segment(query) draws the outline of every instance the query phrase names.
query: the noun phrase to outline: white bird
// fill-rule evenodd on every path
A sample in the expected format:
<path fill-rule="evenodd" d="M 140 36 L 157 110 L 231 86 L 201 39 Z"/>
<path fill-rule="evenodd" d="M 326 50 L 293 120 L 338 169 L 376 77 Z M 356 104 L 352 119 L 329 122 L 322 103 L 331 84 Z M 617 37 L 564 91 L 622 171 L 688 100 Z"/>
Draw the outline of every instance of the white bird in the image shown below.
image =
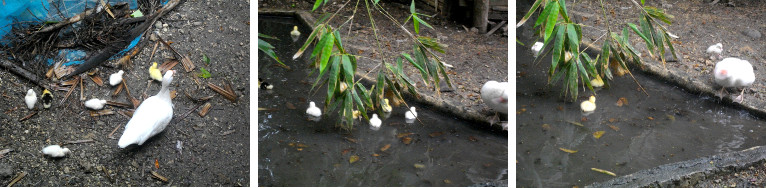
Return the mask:
<path fill-rule="evenodd" d="M 581 106 L 581 110 L 587 115 L 591 113 L 593 113 L 596 108 L 596 100 L 595 96 L 590 96 L 589 100 L 585 101 L 582 102 L 580 106 Z"/>
<path fill-rule="evenodd" d="M 110 85 L 113 86 L 114 86 L 122 82 L 124 72 L 125 71 L 121 70 L 116 73 L 111 74 L 109 80 Z"/>
<path fill-rule="evenodd" d="M 174 70 L 168 70 L 162 78 L 162 87 L 158 94 L 150 97 L 143 101 L 135 111 L 132 117 L 127 124 L 123 133 L 118 142 L 119 148 L 124 148 L 132 144 L 142 145 L 146 140 L 164 130 L 173 117 L 173 105 L 170 95 L 169 86 L 173 79 Z"/>
<path fill-rule="evenodd" d="M 405 114 L 405 118 L 408 120 L 413 120 L 417 117 L 417 113 L 415 108 L 414 106 L 410 108 L 410 111 L 407 111 Z"/>
<path fill-rule="evenodd" d="M 314 118 L 320 117 L 321 115 L 321 110 L 317 107 L 313 101 L 312 101 L 308 104 L 310 104 L 309 108 L 306 111 L 307 114 Z"/>
<path fill-rule="evenodd" d="M 48 155 L 52 157 L 64 157 L 66 154 L 72 152 L 67 148 L 62 148 L 58 145 L 50 145 L 42 149 L 42 153 L 46 155 Z"/>
<path fill-rule="evenodd" d="M 544 46 L 544 44 L 540 42 L 536 42 L 531 48 L 533 51 L 533 55 L 535 58 L 538 57 L 541 51 L 543 46 Z"/>
<path fill-rule="evenodd" d="M 716 57 L 720 59 L 721 57 L 722 59 L 721 55 L 723 51 L 723 48 L 721 43 L 717 43 L 717 44 L 710 46 L 707 48 L 706 52 L 711 54 L 710 59 L 715 59 Z"/>
<path fill-rule="evenodd" d="M 369 123 L 370 121 L 371 129 L 376 130 L 378 130 L 380 127 L 382 123 L 382 121 L 378 118 L 377 114 L 373 114 L 372 118 L 370 118 Z"/>
<path fill-rule="evenodd" d="M 37 98 L 36 93 L 32 90 L 34 89 L 29 89 L 25 97 L 25 102 L 27 106 L 29 109 L 33 109 L 35 104 L 36 104 L 37 100 Z"/>
<path fill-rule="evenodd" d="M 508 109 L 509 91 L 511 87 L 508 82 L 499 82 L 491 80 L 485 83 L 480 90 L 480 94 L 483 101 L 494 111 L 503 113 L 508 114 Z"/>
<path fill-rule="evenodd" d="M 107 101 L 102 99 L 93 98 L 85 102 L 84 105 L 88 108 L 95 110 L 99 110 L 103 109 Z"/>
<path fill-rule="evenodd" d="M 298 31 L 298 27 L 296 26 L 294 26 L 294 28 L 290 33 L 291 36 L 294 42 L 296 42 L 299 38 L 301 33 Z"/>
<path fill-rule="evenodd" d="M 726 58 L 721 61 L 717 63 L 714 69 L 714 79 L 716 83 L 722 86 L 721 92 L 728 87 L 747 87 L 753 84 L 755 77 L 752 65 L 748 61 L 736 58 Z M 744 88 L 740 95 L 735 99 L 741 102 L 743 101 Z"/>

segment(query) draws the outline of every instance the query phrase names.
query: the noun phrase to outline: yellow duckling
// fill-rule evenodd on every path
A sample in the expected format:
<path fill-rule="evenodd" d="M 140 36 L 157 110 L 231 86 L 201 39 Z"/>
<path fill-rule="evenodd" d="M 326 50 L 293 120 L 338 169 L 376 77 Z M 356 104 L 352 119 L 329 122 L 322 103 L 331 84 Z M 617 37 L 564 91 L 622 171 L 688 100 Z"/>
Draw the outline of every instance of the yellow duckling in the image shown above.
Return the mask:
<path fill-rule="evenodd" d="M 352 111 L 353 118 L 355 119 L 359 119 L 361 115 L 361 112 L 357 110 L 353 110 L 355 111 Z"/>
<path fill-rule="evenodd" d="M 604 83 L 604 82 L 601 78 L 600 76 L 596 75 L 595 78 L 590 81 L 591 85 L 594 87 L 603 87 Z"/>
<path fill-rule="evenodd" d="M 385 103 L 381 105 L 382 110 L 387 113 L 390 113 L 392 110 L 392 108 L 389 103 L 389 99 L 384 99 L 384 101 Z"/>
<path fill-rule="evenodd" d="M 580 106 L 581 106 L 581 110 L 587 114 L 592 113 L 596 108 L 596 103 L 595 105 L 596 100 L 595 96 L 591 96 L 588 101 L 583 101 Z"/>
<path fill-rule="evenodd" d="M 43 105 L 44 108 L 47 109 L 51 107 L 53 101 L 53 97 L 51 92 L 49 90 L 45 89 L 42 94 L 41 97 L 41 101 Z"/>
<path fill-rule="evenodd" d="M 298 31 L 298 27 L 296 26 L 294 26 L 294 29 L 290 32 L 291 36 L 300 36 L 301 33 Z"/>
<path fill-rule="evenodd" d="M 149 73 L 151 78 L 158 81 L 162 82 L 162 77 L 163 77 L 160 70 L 157 67 L 157 63 L 155 62 L 154 61 L 152 65 L 149 69 Z"/>

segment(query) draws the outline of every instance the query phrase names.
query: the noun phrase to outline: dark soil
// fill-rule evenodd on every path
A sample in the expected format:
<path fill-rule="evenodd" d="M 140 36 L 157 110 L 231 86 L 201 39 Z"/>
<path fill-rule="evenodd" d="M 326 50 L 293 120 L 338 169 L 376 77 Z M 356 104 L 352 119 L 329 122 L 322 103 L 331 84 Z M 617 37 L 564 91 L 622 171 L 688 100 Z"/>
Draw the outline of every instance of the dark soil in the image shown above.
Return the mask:
<path fill-rule="evenodd" d="M 111 96 L 115 87 L 97 85 L 89 78 L 83 79 L 84 91 L 82 96 L 79 87 L 61 104 L 66 91 L 54 91 L 54 105 L 49 109 L 42 109 L 39 101 L 35 110 L 28 110 L 23 101 L 27 89 L 33 88 L 40 95 L 42 89 L 4 70 L 0 72 L 2 94 L 0 107 L 2 122 L 0 126 L 0 150 L 10 149 L 14 150 L 0 157 L 0 181 L 6 186 L 17 173 L 27 173 L 15 186 L 250 186 L 250 149 L 249 105 L 250 101 L 249 58 L 249 3 L 245 1 L 185 1 L 161 19 L 160 27 L 150 28 L 159 32 L 163 39 L 173 42 L 172 46 L 179 52 L 189 57 L 199 67 L 205 68 L 213 75 L 208 79 L 199 78 L 200 84 L 195 83 L 194 79 L 199 73 L 198 69 L 187 73 L 180 63 L 172 69 L 177 70 L 170 88 L 178 96 L 173 99 L 174 109 L 174 119 L 163 132 L 150 139 L 141 146 L 134 145 L 124 149 L 117 148 L 117 142 L 130 118 L 118 114 L 91 117 L 89 110 L 82 105 L 83 100 L 98 98 L 125 103 L 130 103 L 124 92 L 115 97 Z M 174 55 L 161 44 L 153 58 L 149 59 L 155 43 L 147 35 L 138 46 L 142 51 L 133 58 L 133 67 L 125 69 L 125 79 L 132 96 L 142 100 L 157 93 L 160 87 L 159 82 L 153 82 L 147 87 L 149 66 L 155 61 L 161 64 Z M 56 159 L 43 156 L 41 149 L 50 144 L 62 144 L 73 151 L 65 157 Z M 207 82 L 220 86 L 228 82 L 239 97 L 236 102 L 231 102 L 207 87 Z M 196 98 L 212 95 L 210 112 L 204 117 L 198 115 L 196 108 L 200 104 L 187 97 L 186 93 Z M 99 67 L 98 76 L 107 81 L 110 74 L 119 71 L 109 62 Z M 167 183 L 152 177 L 152 171 L 167 178 Z M 37 115 L 25 121 L 18 120 L 37 110 Z M 119 107 L 107 106 L 115 112 L 132 110 Z M 211 59 L 209 64 L 202 63 L 202 53 Z M 65 144 L 76 140 L 93 140 L 85 143 Z M 117 127 L 112 139 L 107 136 Z M 178 142 L 182 142 L 182 149 L 177 149 Z M 192 110 L 188 116 L 183 115 Z"/>
<path fill-rule="evenodd" d="M 490 80 L 494 80 L 504 82 L 508 81 L 508 38 L 502 28 L 497 30 L 494 34 L 488 36 L 464 30 L 463 26 L 471 28 L 469 24 L 456 23 L 441 16 L 437 16 L 424 19 L 435 28 L 433 29 L 422 26 L 419 34 L 437 39 L 441 43 L 448 45 L 445 54 L 436 53 L 444 63 L 452 64 L 455 68 L 446 68 L 455 90 L 450 92 L 442 92 L 440 96 L 433 91 L 433 85 L 425 86 L 418 70 L 405 62 L 404 69 L 405 73 L 416 82 L 419 94 L 434 98 L 440 103 L 456 109 L 451 111 L 458 111 L 478 113 L 484 115 L 479 121 L 487 122 L 489 116 L 493 114 L 480 98 L 479 92 L 484 83 Z M 379 70 L 386 68 L 370 60 L 385 57 L 387 62 L 394 62 L 396 56 L 403 52 L 412 54 L 412 46 L 413 42 L 405 32 L 391 21 L 378 12 L 372 11 L 376 29 L 381 39 L 380 45 L 375 42 L 375 38 L 365 6 L 360 3 L 355 16 L 353 14 L 354 4 L 349 2 L 329 24 L 341 31 L 345 46 L 354 54 L 370 58 L 359 58 L 358 73 L 369 73 L 368 78 L 373 78 Z M 267 1 L 259 0 L 259 8 L 266 9 L 295 10 L 311 10 L 314 1 Z M 404 4 L 381 1 L 382 7 L 386 7 L 388 12 L 400 23 L 404 23 L 409 15 L 409 3 Z M 317 20 L 327 13 L 333 13 L 343 6 L 342 2 L 333 1 L 319 8 L 312 13 Z M 433 8 L 427 8 L 423 5 L 418 7 L 417 12 L 427 15 L 434 15 Z M 405 26 L 409 31 L 415 33 L 411 22 L 406 22 Z M 339 28 L 352 14 L 354 17 L 353 21 Z M 506 116 L 501 119 L 506 120 Z"/>
<path fill-rule="evenodd" d="M 672 33 L 680 37 L 673 41 L 679 60 L 667 63 L 664 67 L 660 61 L 649 56 L 643 41 L 631 31 L 631 42 L 642 55 L 645 64 L 637 68 L 680 85 L 692 92 L 711 96 L 722 97 L 722 105 L 731 105 L 745 109 L 758 116 L 763 117 L 766 101 L 764 78 L 766 74 L 766 56 L 759 52 L 766 48 L 766 44 L 761 34 L 766 28 L 766 21 L 762 20 L 766 15 L 764 1 L 735 1 L 735 6 L 729 6 L 723 1 L 711 5 L 709 1 L 657 0 L 659 1 L 646 1 L 646 5 L 660 8 L 675 17 L 670 25 L 663 24 Z M 721 42 L 724 47 L 723 57 L 734 57 L 747 60 L 754 66 L 756 77 L 755 83 L 745 91 L 745 99 L 743 103 L 735 103 L 731 100 L 739 94 L 730 90 L 729 94 L 719 95 L 718 91 L 721 87 L 714 83 L 712 73 L 715 65 L 719 60 L 711 60 L 706 52 L 707 47 Z M 604 39 L 596 40 L 606 32 L 606 22 L 599 1 L 577 1 L 566 5 L 575 22 L 586 25 L 583 30 L 583 42 L 601 46 Z M 763 165 L 755 165 L 748 169 L 715 175 L 698 184 L 713 187 L 762 185 Z M 639 9 L 629 0 L 609 1 L 605 9 L 611 31 L 620 31 L 630 23 L 638 24 Z M 530 4 L 518 4 L 516 17 L 521 18 L 529 8 Z M 526 24 L 534 24 L 534 19 L 530 19 Z"/>

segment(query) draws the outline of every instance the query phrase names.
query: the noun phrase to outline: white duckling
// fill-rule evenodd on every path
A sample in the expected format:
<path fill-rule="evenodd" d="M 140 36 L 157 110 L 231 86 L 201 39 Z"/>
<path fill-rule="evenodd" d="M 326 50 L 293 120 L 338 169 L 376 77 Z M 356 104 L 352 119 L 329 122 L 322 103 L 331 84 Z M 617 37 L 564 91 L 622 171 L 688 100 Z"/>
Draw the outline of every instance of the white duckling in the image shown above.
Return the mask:
<path fill-rule="evenodd" d="M 389 99 L 384 99 L 384 103 L 382 105 L 381 103 L 381 107 L 383 111 L 383 112 L 388 113 L 392 112 L 392 108 L 389 103 Z"/>
<path fill-rule="evenodd" d="M 537 58 L 539 55 L 544 45 L 544 44 L 540 42 L 536 42 L 531 48 L 533 52 L 533 57 Z"/>
<path fill-rule="evenodd" d="M 382 120 L 378 118 L 377 114 L 373 114 L 369 121 L 369 122 L 371 126 L 370 128 L 377 131 L 381 127 L 382 121 Z"/>
<path fill-rule="evenodd" d="M 596 100 L 595 96 L 590 96 L 589 100 L 585 101 L 582 102 L 580 106 L 581 106 L 581 110 L 583 111 L 584 115 L 588 115 L 592 113 L 593 113 L 596 108 Z"/>
<path fill-rule="evenodd" d="M 36 94 L 33 89 L 29 89 L 25 97 L 25 102 L 27 106 L 29 109 L 33 109 L 35 104 L 36 104 L 37 100 L 37 98 Z"/>
<path fill-rule="evenodd" d="M 722 57 L 721 55 L 723 51 L 723 48 L 721 43 L 717 43 L 717 44 L 710 46 L 707 48 L 706 52 L 711 54 L 710 59 L 713 60 L 717 58 L 717 59 L 721 59 Z"/>
<path fill-rule="evenodd" d="M 114 86 L 122 82 L 123 78 L 124 71 L 122 70 L 119 71 L 110 75 L 109 80 L 109 84 L 112 86 Z"/>
<path fill-rule="evenodd" d="M 57 158 L 58 157 L 64 157 L 66 154 L 72 152 L 67 148 L 63 148 L 58 145 L 50 145 L 42 149 L 42 153 L 49 156 Z"/>
<path fill-rule="evenodd" d="M 294 28 L 290 33 L 291 36 L 294 42 L 296 42 L 299 38 L 301 33 L 298 31 L 298 27 L 296 26 L 294 26 Z"/>
<path fill-rule="evenodd" d="M 494 111 L 503 113 L 508 114 L 508 109 L 509 91 L 511 87 L 508 82 L 499 82 L 491 80 L 485 83 L 482 87 L 480 91 L 481 97 L 484 102 Z"/>
<path fill-rule="evenodd" d="M 721 94 L 725 88 L 730 87 L 747 87 L 753 84 L 755 77 L 752 65 L 748 61 L 736 58 L 726 58 L 721 61 L 717 63 L 714 69 L 714 79 L 716 83 L 722 86 Z M 744 88 L 740 95 L 735 99 L 741 103 L 743 100 Z"/>
<path fill-rule="evenodd" d="M 132 117 L 127 124 L 123 133 L 118 142 L 119 148 L 124 148 L 132 144 L 142 145 L 146 140 L 164 130 L 173 117 L 173 105 L 170 95 L 169 86 L 173 79 L 174 70 L 168 70 L 162 78 L 162 87 L 158 94 L 150 97 L 143 101 L 135 111 Z"/>
<path fill-rule="evenodd" d="M 317 121 L 319 117 L 320 119 L 321 114 L 321 110 L 317 107 L 313 101 L 312 101 L 308 104 L 310 105 L 306 112 L 310 117 L 309 118 L 310 120 Z"/>
<path fill-rule="evenodd" d="M 84 105 L 88 108 L 92 109 L 93 110 L 99 110 L 103 109 L 107 101 L 102 99 L 93 98 L 85 102 Z"/>
<path fill-rule="evenodd" d="M 413 123 L 417 116 L 417 113 L 415 108 L 414 106 L 410 108 L 410 110 L 405 113 L 405 118 L 407 123 Z"/>

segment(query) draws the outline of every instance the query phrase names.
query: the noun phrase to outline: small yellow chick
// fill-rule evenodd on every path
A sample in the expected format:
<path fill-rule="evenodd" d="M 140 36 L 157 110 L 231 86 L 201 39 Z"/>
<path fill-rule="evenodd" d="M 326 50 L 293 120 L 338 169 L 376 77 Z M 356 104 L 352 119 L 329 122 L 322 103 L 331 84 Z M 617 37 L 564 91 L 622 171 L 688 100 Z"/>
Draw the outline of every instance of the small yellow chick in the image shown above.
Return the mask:
<path fill-rule="evenodd" d="M 157 63 L 155 62 L 154 61 L 152 65 L 149 69 L 149 73 L 151 78 L 158 81 L 162 82 L 162 77 L 163 77 L 160 70 L 157 67 Z"/>
<path fill-rule="evenodd" d="M 359 119 L 361 115 L 361 112 L 357 110 L 353 110 L 355 111 L 352 111 L 353 118 L 355 119 Z"/>
<path fill-rule="evenodd" d="M 588 101 L 583 101 L 581 104 L 581 110 L 586 113 L 590 113 L 594 111 L 596 109 L 596 105 L 595 103 L 596 99 L 595 96 L 591 96 Z"/>
<path fill-rule="evenodd" d="M 42 94 L 41 97 L 41 101 L 43 105 L 44 108 L 47 109 L 51 107 L 53 101 L 53 97 L 51 92 L 49 90 L 45 89 Z"/>
<path fill-rule="evenodd" d="M 300 36 L 301 33 L 298 31 L 298 27 L 296 26 L 295 25 L 293 31 L 292 31 L 289 33 L 293 36 Z"/>
<path fill-rule="evenodd" d="M 600 76 L 596 75 L 595 78 L 590 81 L 591 85 L 594 87 L 603 87 L 604 83 L 604 82 L 601 78 Z"/>
<path fill-rule="evenodd" d="M 384 99 L 384 101 L 385 103 L 381 105 L 382 110 L 387 113 L 391 112 L 392 110 L 392 108 L 389 103 L 389 99 Z"/>

